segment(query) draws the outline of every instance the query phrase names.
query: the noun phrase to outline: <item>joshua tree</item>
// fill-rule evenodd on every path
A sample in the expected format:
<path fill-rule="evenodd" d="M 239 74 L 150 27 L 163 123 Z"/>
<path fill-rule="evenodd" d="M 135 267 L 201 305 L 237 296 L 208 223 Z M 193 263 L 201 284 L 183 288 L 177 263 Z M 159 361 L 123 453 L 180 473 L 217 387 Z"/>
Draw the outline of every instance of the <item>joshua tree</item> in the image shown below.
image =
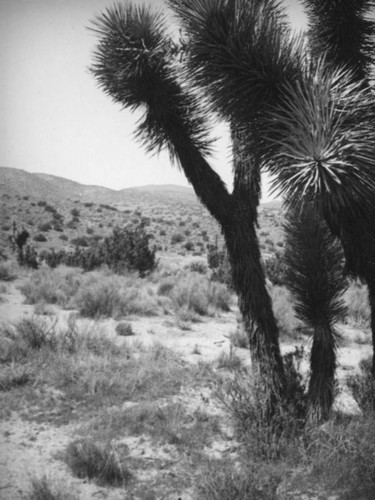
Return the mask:
<path fill-rule="evenodd" d="M 330 69 L 320 60 L 316 63 L 306 60 L 306 50 L 301 40 L 291 35 L 282 7 L 276 0 L 169 0 L 168 3 L 180 20 L 186 36 L 185 55 L 180 62 L 171 57 L 179 49 L 168 35 L 162 14 L 154 14 L 147 8 L 130 4 L 113 6 L 95 19 L 92 28 L 99 37 L 92 72 L 101 87 L 113 100 L 130 109 L 142 109 L 144 113 L 136 134 L 150 151 L 166 147 L 178 162 L 199 198 L 221 226 L 231 263 L 234 286 L 239 298 L 239 305 L 249 337 L 253 364 L 262 378 L 271 400 L 283 393 L 286 383 L 276 324 L 262 269 L 256 231 L 260 168 L 266 168 L 277 176 L 277 184 L 291 204 L 298 202 L 302 196 L 308 200 L 315 200 L 323 211 L 336 214 L 343 208 L 360 211 L 367 205 L 375 186 L 372 162 L 375 146 L 375 131 L 372 119 L 362 113 L 370 100 L 367 90 L 352 80 L 350 73 L 342 69 Z M 207 161 L 211 146 L 207 117 L 211 112 L 228 122 L 243 152 L 234 163 L 233 193 L 229 192 L 221 179 Z"/>
<path fill-rule="evenodd" d="M 319 57 L 324 53 L 327 65 L 339 67 L 345 66 L 352 70 L 352 79 L 365 88 L 370 86 L 374 64 L 375 34 L 375 25 L 368 15 L 375 4 L 372 0 L 303 0 L 309 20 L 309 28 L 308 33 L 310 46 L 314 57 Z M 375 349 L 375 211 L 370 209 L 359 214 L 347 209 L 335 217 L 329 213 L 324 214 L 332 231 L 341 241 L 344 250 L 346 262 L 346 272 L 354 277 L 358 277 L 368 285 L 369 299 L 371 310 L 371 324 L 373 344 Z M 375 354 L 372 367 L 373 376 L 375 377 Z M 374 109 L 368 109 L 363 111 L 371 116 Z"/>
<path fill-rule="evenodd" d="M 311 205 L 305 205 L 303 209 L 290 209 L 287 214 L 285 227 L 286 239 L 286 249 L 284 257 L 286 265 L 286 281 L 295 298 L 296 315 L 312 329 L 313 339 L 310 361 L 310 377 L 308 393 L 310 419 L 319 421 L 327 418 L 331 409 L 334 397 L 336 362 L 336 352 L 338 335 L 334 324 L 345 316 L 346 310 L 342 297 L 348 283 L 343 277 L 343 254 L 340 244 L 334 237 L 323 219 Z"/>

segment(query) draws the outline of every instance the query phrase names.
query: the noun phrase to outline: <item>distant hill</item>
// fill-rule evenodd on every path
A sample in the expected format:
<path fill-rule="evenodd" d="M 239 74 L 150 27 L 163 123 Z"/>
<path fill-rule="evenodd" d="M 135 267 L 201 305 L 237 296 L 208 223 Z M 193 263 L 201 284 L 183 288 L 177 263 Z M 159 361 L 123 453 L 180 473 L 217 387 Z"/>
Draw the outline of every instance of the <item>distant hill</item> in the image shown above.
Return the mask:
<path fill-rule="evenodd" d="M 164 196 L 172 198 L 177 197 L 188 202 L 193 202 L 197 199 L 192 189 L 184 186 L 168 185 L 153 185 L 115 190 L 99 186 L 91 185 L 84 185 L 68 179 L 44 173 L 32 173 L 19 169 L 4 167 L 0 167 L 0 193 L 6 193 L 12 196 L 30 196 L 34 198 L 39 198 L 47 201 L 66 200 L 78 200 L 82 202 L 115 203 L 120 203 L 129 199 L 139 198 L 141 195 L 150 196 L 155 194 L 157 198 Z"/>
<path fill-rule="evenodd" d="M 25 228 L 30 234 L 31 241 L 39 251 L 49 249 L 74 248 L 78 241 L 86 243 L 110 234 L 113 227 L 140 222 L 146 225 L 159 252 L 170 253 L 177 255 L 204 256 L 211 244 L 223 244 L 221 232 L 216 222 L 198 200 L 192 188 L 174 185 L 150 185 L 114 190 L 98 186 L 85 185 L 64 178 L 42 173 L 30 173 L 19 169 L 0 167 L 0 246 L 9 251 L 9 237 L 12 233 L 13 223 L 18 228 Z M 259 213 L 259 236 L 262 253 L 268 255 L 283 247 L 283 240 L 281 202 L 274 201 L 261 205 Z"/>

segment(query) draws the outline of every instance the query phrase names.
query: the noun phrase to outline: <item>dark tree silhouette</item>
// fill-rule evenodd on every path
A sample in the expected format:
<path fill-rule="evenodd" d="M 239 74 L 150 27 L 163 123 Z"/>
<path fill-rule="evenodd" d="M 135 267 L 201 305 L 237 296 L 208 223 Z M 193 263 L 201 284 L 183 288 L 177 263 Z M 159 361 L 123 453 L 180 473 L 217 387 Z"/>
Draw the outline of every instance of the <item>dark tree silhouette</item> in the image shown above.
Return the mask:
<path fill-rule="evenodd" d="M 375 54 L 374 38 L 375 34 L 374 15 L 370 18 L 369 14 L 375 5 L 372 0 L 303 0 L 309 20 L 308 36 L 313 55 L 318 58 L 324 53 L 326 60 L 326 64 L 337 67 L 344 66 L 352 70 L 352 79 L 365 88 L 370 88 Z M 352 276 L 359 278 L 368 285 L 369 301 L 371 309 L 371 324 L 373 347 L 375 349 L 375 210 L 370 209 L 358 215 L 346 209 L 338 214 L 326 213 L 325 217 L 334 234 L 340 239 L 344 250 L 346 262 L 346 272 Z M 372 372 L 375 378 L 375 353 L 373 357 Z M 372 108 L 362 111 L 374 116 L 374 112 Z"/>
<path fill-rule="evenodd" d="M 288 211 L 285 224 L 286 244 L 285 258 L 286 270 L 286 281 L 287 285 L 294 295 L 296 314 L 312 331 L 313 339 L 310 362 L 310 377 L 308 393 L 310 419 L 317 421 L 326 419 L 329 415 L 334 397 L 336 362 L 336 351 L 338 335 L 334 324 L 345 316 L 346 310 L 342 296 L 347 287 L 347 282 L 343 277 L 343 262 L 344 256 L 340 245 L 316 210 L 310 205 L 305 205 L 302 210 L 295 208 Z"/>
<path fill-rule="evenodd" d="M 254 371 L 261 376 L 267 401 L 275 402 L 285 389 L 285 374 L 279 345 L 278 332 L 265 282 L 256 232 L 260 169 L 265 168 L 276 175 L 276 185 L 286 196 L 286 201 L 293 205 L 303 198 L 316 201 L 322 211 L 337 215 L 344 207 L 352 214 L 366 210 L 375 188 L 372 160 L 375 152 L 374 118 L 363 112 L 373 102 L 369 92 L 353 80 L 346 69 L 329 69 L 322 59 L 316 62 L 307 56 L 303 40 L 291 35 L 282 6 L 276 0 L 169 0 L 169 4 L 181 22 L 186 38 L 183 58 L 172 58 L 180 49 L 169 37 L 163 15 L 131 4 L 117 5 L 107 9 L 93 21 L 92 28 L 99 38 L 91 71 L 104 92 L 121 106 L 144 111 L 136 135 L 148 150 L 159 150 L 165 147 L 178 162 L 199 198 L 220 225 L 224 236 L 232 269 L 233 283 L 249 339 Z M 207 160 L 211 146 L 207 118 L 212 112 L 231 125 L 235 151 L 242 151 L 234 157 L 234 186 L 231 194 Z"/>

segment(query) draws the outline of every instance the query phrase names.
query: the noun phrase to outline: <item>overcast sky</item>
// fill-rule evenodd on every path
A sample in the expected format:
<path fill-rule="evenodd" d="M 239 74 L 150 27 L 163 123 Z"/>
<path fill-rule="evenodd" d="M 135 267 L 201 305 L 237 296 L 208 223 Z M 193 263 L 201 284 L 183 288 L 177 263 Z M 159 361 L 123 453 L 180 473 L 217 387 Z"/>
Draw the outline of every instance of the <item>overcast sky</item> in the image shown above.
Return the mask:
<path fill-rule="evenodd" d="M 0 65 L 2 75 L 0 81 L 0 166 L 20 168 L 32 172 L 42 172 L 64 177 L 86 184 L 100 185 L 114 189 L 147 184 L 187 184 L 183 175 L 176 167 L 172 167 L 166 153 L 154 157 L 147 155 L 133 137 L 136 117 L 112 102 L 96 85 L 88 70 L 96 39 L 86 28 L 95 15 L 114 3 L 112 0 L 0 0 Z M 219 127 L 214 134 L 224 137 L 217 146 L 217 153 L 210 163 L 231 187 L 231 167 L 228 161 L 229 146 L 224 127 Z M 303 25 L 304 19 L 297 0 L 285 0 L 296 30 Z M 163 0 L 148 0 L 153 5 L 163 7 Z"/>

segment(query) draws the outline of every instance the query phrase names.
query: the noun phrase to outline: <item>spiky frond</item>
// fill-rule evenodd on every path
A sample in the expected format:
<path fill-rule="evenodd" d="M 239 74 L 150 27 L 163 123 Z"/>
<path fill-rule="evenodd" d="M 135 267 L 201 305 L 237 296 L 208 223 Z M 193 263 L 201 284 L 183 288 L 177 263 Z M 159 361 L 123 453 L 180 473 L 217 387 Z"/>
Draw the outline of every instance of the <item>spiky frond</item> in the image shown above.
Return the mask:
<path fill-rule="evenodd" d="M 270 0 L 169 0 L 168 3 L 180 18 L 189 38 L 189 73 L 199 87 L 204 89 L 213 109 L 232 122 L 232 117 L 242 123 L 248 123 L 265 105 L 277 101 L 284 82 L 294 80 L 300 71 L 302 54 L 300 43 L 291 37 L 286 21 L 284 9 L 279 1 Z"/>
<path fill-rule="evenodd" d="M 294 296 L 296 303 L 296 312 L 299 318 L 314 330 L 320 327 L 327 327 L 332 328 L 335 323 L 344 317 L 346 310 L 341 296 L 348 285 L 343 277 L 343 254 L 340 244 L 335 240 L 327 226 L 313 205 L 309 204 L 302 207 L 288 209 L 285 227 L 286 241 L 285 261 L 287 266 L 286 279 L 288 285 Z"/>
<path fill-rule="evenodd" d="M 357 80 L 362 80 L 369 76 L 369 70 L 374 61 L 374 52 L 375 46 L 374 42 L 375 28 L 374 20 L 369 18 L 368 14 L 375 5 L 374 0 L 303 0 L 309 22 L 309 28 L 308 32 L 312 52 L 317 56 L 324 54 L 328 61 L 337 66 L 346 66 L 352 69 Z"/>
<path fill-rule="evenodd" d="M 343 69 L 328 68 L 321 58 L 315 65 L 311 64 L 306 70 L 303 78 L 295 84 L 285 83 L 285 92 L 279 103 L 266 114 L 262 126 L 262 146 L 264 162 L 275 177 L 274 188 L 283 194 L 287 203 L 294 204 L 303 197 L 307 202 L 313 200 L 320 203 L 326 213 L 336 214 L 343 209 L 359 213 L 374 204 L 375 180 L 375 137 L 374 102 L 371 94 L 359 83 L 353 81 L 352 73 Z"/>
<path fill-rule="evenodd" d="M 151 151 L 167 147 L 173 156 L 175 155 L 174 138 L 182 135 L 189 138 L 194 146 L 204 153 L 209 151 L 210 142 L 207 136 L 208 127 L 195 99 L 184 90 L 178 78 L 175 66 L 171 60 L 169 50 L 171 45 L 165 26 L 165 20 L 162 14 L 154 13 L 147 7 L 134 6 L 130 3 L 125 5 L 117 4 L 107 9 L 92 21 L 91 30 L 100 38 L 94 53 L 94 63 L 90 69 L 99 85 L 114 101 L 133 109 L 141 108 L 145 111 L 144 118 L 139 125 L 137 133 Z"/>

